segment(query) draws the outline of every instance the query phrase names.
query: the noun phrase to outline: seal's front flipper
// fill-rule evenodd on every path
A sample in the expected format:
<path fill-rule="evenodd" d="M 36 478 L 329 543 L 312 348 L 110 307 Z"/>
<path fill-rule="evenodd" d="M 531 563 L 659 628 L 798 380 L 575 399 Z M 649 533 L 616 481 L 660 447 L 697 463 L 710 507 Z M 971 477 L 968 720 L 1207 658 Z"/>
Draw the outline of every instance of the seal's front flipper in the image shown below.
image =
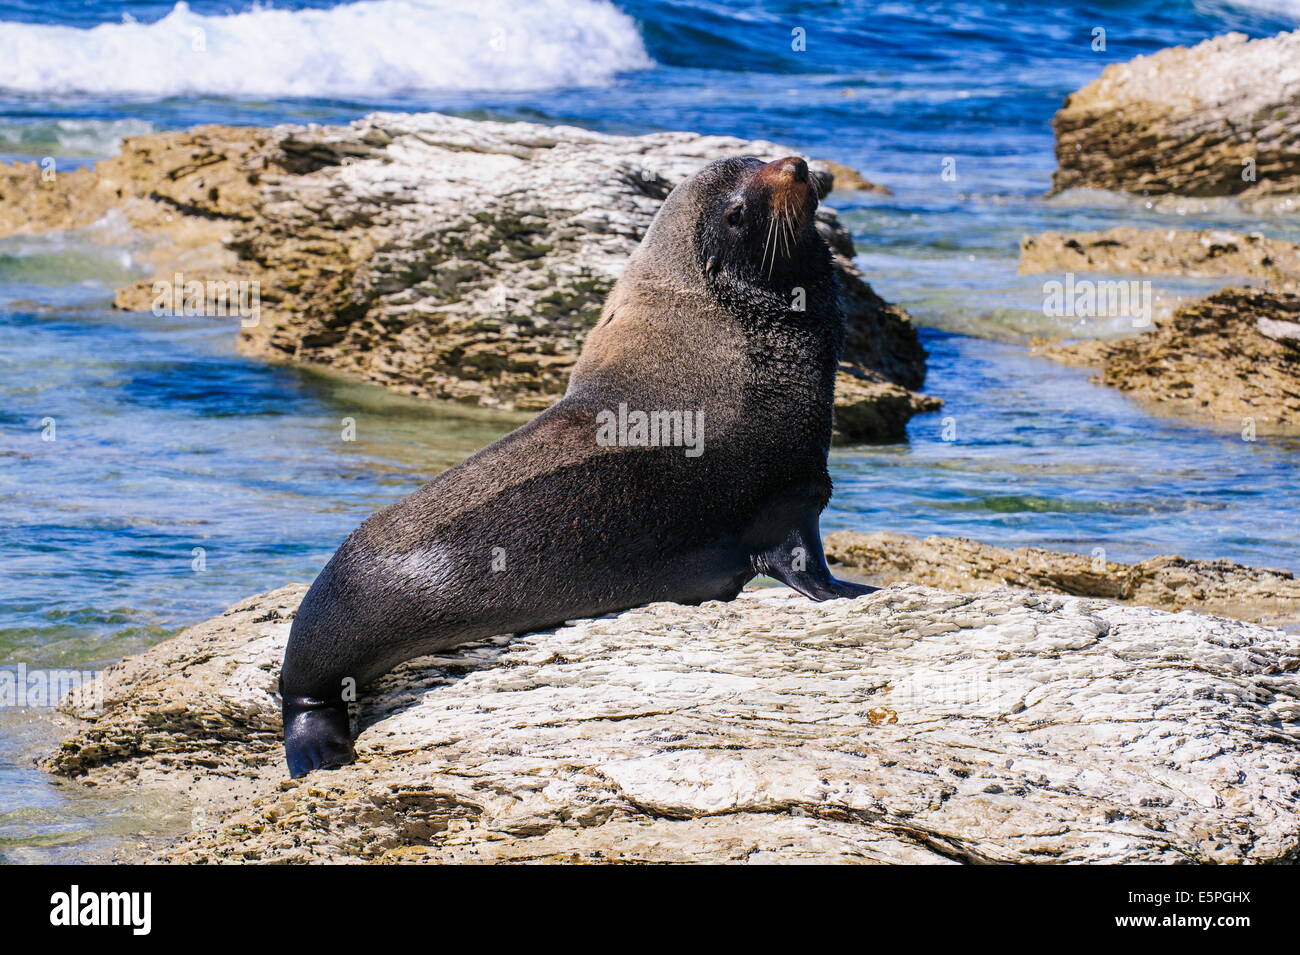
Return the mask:
<path fill-rule="evenodd" d="M 853 598 L 877 592 L 880 588 L 873 586 L 839 579 L 831 576 L 828 582 L 830 588 L 833 592 L 832 597 Z"/>
<path fill-rule="evenodd" d="M 291 777 L 298 778 L 316 769 L 337 767 L 350 763 L 355 759 L 347 703 L 342 700 L 331 702 L 304 697 L 285 697 L 282 704 L 286 757 Z"/>
<path fill-rule="evenodd" d="M 832 576 L 826 561 L 821 542 L 818 519 L 815 515 L 804 526 L 791 531 L 782 544 L 755 557 L 754 566 L 756 571 L 773 577 L 800 593 L 816 601 L 840 598 L 852 598 L 876 592 L 879 588 L 838 579 Z"/>

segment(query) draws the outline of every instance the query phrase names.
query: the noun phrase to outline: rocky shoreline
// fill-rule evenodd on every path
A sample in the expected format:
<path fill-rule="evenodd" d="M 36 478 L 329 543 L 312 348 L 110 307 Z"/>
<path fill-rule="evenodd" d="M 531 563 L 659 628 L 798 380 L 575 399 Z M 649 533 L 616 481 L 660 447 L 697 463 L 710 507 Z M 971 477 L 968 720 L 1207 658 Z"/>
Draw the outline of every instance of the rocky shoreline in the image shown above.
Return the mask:
<path fill-rule="evenodd" d="M 139 257 L 155 277 L 118 290 L 117 306 L 144 311 L 154 306 L 156 281 L 253 282 L 260 290 L 259 316 L 239 329 L 240 350 L 264 359 L 323 367 L 406 394 L 508 409 L 539 411 L 561 395 L 585 332 L 667 190 L 701 164 L 722 155 L 789 153 L 779 145 L 682 133 L 612 136 L 575 128 L 467 120 L 435 114 L 376 113 L 346 126 L 208 127 L 127 139 L 117 157 L 46 180 L 36 165 L 0 166 L 0 235 L 83 228 L 117 215 L 153 245 Z M 1039 343 L 1038 354 L 1100 369 L 1096 380 L 1177 412 L 1270 432 L 1294 431 L 1300 366 L 1289 360 L 1288 330 L 1255 333 L 1293 320 L 1284 295 L 1266 301 L 1225 291 L 1158 322 L 1162 330 L 1122 342 Z M 1057 189 L 1087 187 L 1166 195 L 1290 195 L 1300 180 L 1277 172 L 1282 159 L 1260 163 L 1267 175 L 1245 192 L 1187 170 L 1164 177 L 1158 189 L 1100 161 L 1117 123 L 1149 123 L 1170 78 L 1198 68 L 1208 76 L 1235 77 L 1250 56 L 1280 56 L 1300 41 L 1286 34 L 1261 42 L 1228 37 L 1111 66 L 1097 82 L 1071 96 L 1057 118 Z M 907 312 L 880 299 L 853 264 L 854 244 L 832 209 L 821 209 L 818 226 L 833 249 L 845 290 L 848 336 L 836 393 L 836 439 L 838 443 L 902 441 L 910 417 L 942 406 L 923 392 L 925 356 Z M 1098 233 L 1045 233 L 1022 240 L 1020 271 L 1220 276 L 1262 281 L 1277 292 L 1294 291 L 1300 271 L 1300 245 L 1255 234 L 1118 228 Z M 1160 120 L 1160 137 L 1191 136 L 1205 117 L 1231 116 L 1278 91 L 1242 91 L 1237 83 L 1227 93 L 1189 86 L 1186 120 Z M 813 162 L 822 189 L 884 190 L 836 162 Z M 1249 152 L 1285 136 L 1271 125 L 1256 129 L 1237 118 L 1233 142 Z M 1268 370 L 1256 384 L 1237 380 L 1254 363 Z M 1165 150 L 1161 161 L 1177 165 L 1181 152 Z M 1243 309 L 1237 322 L 1225 314 L 1230 305 Z"/>
<path fill-rule="evenodd" d="M 1153 407 L 1242 430 L 1248 440 L 1260 433 L 1294 434 L 1300 432 L 1300 252 L 1300 244 L 1265 237 L 1221 231 L 1140 230 L 1119 228 L 1102 232 L 1065 234 L 1049 232 L 1021 239 L 1020 274 L 1068 274 L 1223 277 L 1260 281 L 1263 287 L 1228 286 L 1204 297 L 1183 302 L 1170 313 L 1156 316 L 1151 330 L 1123 338 L 1033 342 L 1033 352 L 1064 363 L 1098 369 L 1093 381 L 1124 391 Z"/>
<path fill-rule="evenodd" d="M 1300 727 L 1300 585 L 1290 573 L 1164 556 L 1130 565 L 1033 548 L 1006 550 L 963 539 L 841 532 L 826 537 L 827 554 L 852 576 L 887 586 L 869 598 L 815 604 L 782 588 L 752 589 L 730 604 L 658 604 L 519 638 L 496 638 L 404 665 L 378 682 L 356 714 L 361 732 L 356 765 L 291 782 L 283 770 L 276 674 L 303 584 L 260 595 L 106 670 L 98 693 L 73 693 L 62 704 L 73 731 L 44 767 L 67 785 L 136 792 L 189 808 L 191 831 L 124 846 L 122 860 L 170 863 L 277 862 L 1044 862 L 1295 861 L 1300 839 L 1288 821 L 1300 807 L 1294 755 Z M 1291 633 L 1260 626 L 1251 620 L 1287 624 Z"/>
<path fill-rule="evenodd" d="M 1034 352 L 1063 362 L 1098 369 L 1093 380 L 1128 393 L 1151 406 L 1240 430 L 1244 440 L 1253 440 L 1257 434 L 1296 434 L 1300 429 L 1300 294 L 1231 286 L 1178 307 L 1169 318 L 1157 320 L 1153 331 L 1120 339 L 1035 344 Z"/>
<path fill-rule="evenodd" d="M 74 694 L 63 705 L 76 726 L 45 768 L 68 783 L 167 796 L 191 807 L 192 831 L 124 848 L 123 859 L 154 862 L 614 862 L 1133 863 L 1298 861 L 1300 652 L 1300 620 L 1300 584 L 1289 572 L 1161 555 L 1135 564 L 950 538 L 842 532 L 826 537 L 828 557 L 885 590 L 856 600 L 813 604 L 783 589 L 752 589 L 730 604 L 654 605 L 409 663 L 380 680 L 359 710 L 358 763 L 291 782 L 283 769 L 276 675 L 303 584 L 264 593 L 104 671 L 103 699 Z M 704 162 L 722 155 L 791 153 L 775 144 L 671 132 L 624 138 L 570 128 L 379 112 L 346 126 L 210 127 L 127 139 L 119 156 L 45 181 L 37 165 L 0 167 L 0 235 L 87 227 L 116 215 L 153 243 L 143 258 L 156 276 L 116 292 L 118 308 L 149 310 L 157 279 L 257 283 L 260 315 L 239 332 L 241 349 L 260 358 L 320 366 L 409 395 L 532 412 L 556 399 L 604 297 L 669 188 Z M 1259 434 L 1300 432 L 1300 244 L 1226 231 L 1116 230 L 1025 238 L 1019 270 L 1250 278 L 1267 287 L 1230 287 L 1183 305 L 1145 334 L 1117 340 L 1036 344 L 1037 354 L 1097 369 L 1096 380 L 1159 407 Z M 1300 33 L 1251 42 L 1236 34 L 1120 64 L 1068 99 L 1055 121 L 1059 164 L 1053 190 L 1106 189 L 1147 197 L 1224 197 L 1286 209 L 1300 191 Z M 910 416 L 940 407 L 924 393 L 925 357 L 908 314 L 877 296 L 853 264 L 854 244 L 833 210 L 818 216 L 843 280 L 850 329 L 836 392 L 837 441 L 902 441 Z M 883 190 L 845 167 L 814 162 L 821 189 Z"/>
<path fill-rule="evenodd" d="M 207 127 L 126 139 L 118 156 L 46 181 L 36 164 L 0 167 L 0 234 L 83 228 L 114 214 L 155 243 L 145 258 L 155 276 L 117 291 L 116 306 L 148 311 L 158 298 L 154 282 L 257 283 L 259 303 L 256 320 L 241 320 L 240 349 L 261 358 L 322 366 L 406 394 L 510 409 L 541 410 L 561 395 L 585 334 L 597 318 L 605 296 L 670 188 L 709 160 L 730 155 L 780 156 L 794 151 L 774 144 L 684 133 L 614 136 L 571 127 L 466 120 L 437 114 L 375 113 L 347 126 Z M 902 441 L 908 419 L 941 403 L 921 393 L 926 358 L 907 313 L 876 295 L 853 264 L 853 241 L 831 208 L 820 209 L 817 225 L 833 250 L 844 288 L 848 332 L 838 396 L 837 439 L 843 441 Z M 839 164 L 812 162 L 821 190 L 829 192 L 838 174 L 855 190 L 879 189 Z"/>
<path fill-rule="evenodd" d="M 379 682 L 359 711 L 358 762 L 292 782 L 282 770 L 276 676 L 291 617 L 306 588 L 296 585 L 243 601 L 226 613 L 106 670 L 102 710 L 74 698 L 64 704 L 79 726 L 46 767 L 73 782 L 181 799 L 193 807 L 191 832 L 127 848 L 125 859 L 170 863 L 299 862 L 866 862 L 870 863 L 1127 862 L 1284 862 L 1300 857 L 1295 751 L 1300 738 L 1300 638 L 1253 624 L 1004 589 L 973 595 L 898 584 L 865 598 L 814 604 L 781 588 L 746 593 L 730 604 L 658 604 L 515 639 L 495 639 L 405 665 Z"/>
<path fill-rule="evenodd" d="M 1239 429 L 1246 441 L 1261 433 L 1300 434 L 1300 244 L 1231 230 L 1119 229 L 1070 235 L 1050 232 L 1021 239 L 1020 273 L 1081 272 L 1108 275 L 1212 276 L 1262 284 L 1263 288 L 1226 287 L 1157 318 L 1152 330 L 1122 339 L 1034 343 L 1034 352 L 1066 363 L 1098 369 L 1093 380 L 1128 393 L 1156 409 L 1174 412 L 1192 420 Z M 1238 33 L 1221 36 L 1190 47 L 1176 47 L 1107 67 L 1100 78 L 1070 96 L 1053 120 L 1058 166 L 1053 179 L 1053 193 L 1079 189 L 1107 190 L 1145 197 L 1158 209 L 1167 198 L 1231 201 L 1238 209 L 1263 214 L 1294 213 L 1300 198 L 1300 31 L 1252 40 Z"/>
<path fill-rule="evenodd" d="M 1099 78 L 1070 96 L 1053 120 L 1058 168 L 1053 179 L 1053 193 L 1080 188 L 1102 189 L 1143 196 L 1232 197 L 1245 201 L 1280 197 L 1280 201 L 1260 206 L 1293 211 L 1300 188 L 1300 31 L 1253 40 L 1240 33 L 1224 34 L 1191 47 L 1174 47 L 1107 67 Z"/>
<path fill-rule="evenodd" d="M 963 538 L 932 536 L 924 539 L 896 533 L 833 532 L 825 537 L 826 556 L 846 569 L 852 577 L 877 585 L 907 582 L 965 592 L 979 592 L 1009 586 L 1043 592 L 1098 598 L 1176 612 L 1188 610 L 1300 629 L 1300 581 L 1288 571 L 1251 567 L 1224 560 L 1204 561 L 1166 555 L 1128 564 L 1107 560 L 1103 552 L 1094 557 L 1064 553 L 1033 547 L 1006 549 Z"/>
<path fill-rule="evenodd" d="M 1258 278 L 1275 286 L 1292 287 L 1300 278 L 1300 244 L 1269 238 L 1259 234 L 1244 234 L 1223 230 L 1133 229 L 1120 227 L 1100 232 L 1070 233 L 1047 232 L 1021 239 L 1019 273 L 1082 272 L 1147 275 Z"/>

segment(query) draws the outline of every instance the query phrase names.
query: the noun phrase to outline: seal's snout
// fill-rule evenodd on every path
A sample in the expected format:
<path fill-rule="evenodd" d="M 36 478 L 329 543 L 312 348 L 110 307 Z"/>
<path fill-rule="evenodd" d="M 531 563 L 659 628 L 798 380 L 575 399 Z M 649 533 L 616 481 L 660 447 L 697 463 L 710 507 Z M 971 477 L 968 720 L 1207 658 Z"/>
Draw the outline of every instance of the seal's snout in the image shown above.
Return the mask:
<path fill-rule="evenodd" d="M 789 216 L 800 222 L 816 208 L 817 198 L 807 163 L 799 156 L 790 156 L 767 163 L 756 169 L 753 182 L 767 193 L 772 211 L 779 216 Z"/>
<path fill-rule="evenodd" d="M 757 169 L 755 176 L 756 180 L 776 192 L 801 186 L 808 186 L 810 178 L 807 164 L 801 157 L 792 156 L 767 163 Z"/>
<path fill-rule="evenodd" d="M 794 182 L 808 183 L 809 173 L 807 163 L 800 157 L 795 156 L 775 161 L 782 174 Z"/>

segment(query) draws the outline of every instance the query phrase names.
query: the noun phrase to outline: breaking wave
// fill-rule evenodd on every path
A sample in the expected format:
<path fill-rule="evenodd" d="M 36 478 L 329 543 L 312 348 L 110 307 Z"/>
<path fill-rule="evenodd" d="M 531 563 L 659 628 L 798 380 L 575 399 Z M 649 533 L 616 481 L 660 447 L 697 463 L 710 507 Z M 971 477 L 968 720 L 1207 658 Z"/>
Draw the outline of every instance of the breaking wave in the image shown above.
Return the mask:
<path fill-rule="evenodd" d="M 108 23 L 89 28 L 10 22 L 0 22 L 0 89 L 33 94 L 185 95 L 295 97 L 379 97 L 423 90 L 518 90 L 607 84 L 618 72 L 653 67 L 633 20 L 604 0 L 368 0 L 324 9 L 281 10 L 262 7 L 228 15 L 204 16 L 180 2 L 160 21 Z"/>

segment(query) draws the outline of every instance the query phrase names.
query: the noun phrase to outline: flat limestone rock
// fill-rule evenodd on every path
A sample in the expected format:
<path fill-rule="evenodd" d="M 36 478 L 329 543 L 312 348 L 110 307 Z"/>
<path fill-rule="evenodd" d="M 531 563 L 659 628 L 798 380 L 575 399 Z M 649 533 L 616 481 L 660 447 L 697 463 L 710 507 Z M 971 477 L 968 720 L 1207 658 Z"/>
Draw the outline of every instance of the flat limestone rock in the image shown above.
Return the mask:
<path fill-rule="evenodd" d="M 827 557 L 875 584 L 903 581 L 962 591 L 982 591 L 1008 586 L 1086 597 L 1097 597 L 1172 611 L 1187 609 L 1239 619 L 1300 628 L 1300 581 L 1288 571 L 1253 567 L 1226 560 L 1189 560 L 1168 554 L 1129 564 L 1106 560 L 1104 554 L 1093 556 L 1057 552 L 1035 547 L 1007 549 L 964 538 L 935 536 L 922 538 L 890 532 L 862 533 L 843 531 L 828 534 L 824 541 Z"/>
<path fill-rule="evenodd" d="M 1067 364 L 1097 368 L 1093 380 L 1117 388 L 1153 406 L 1199 420 L 1217 422 L 1239 431 L 1248 439 L 1259 433 L 1294 434 L 1300 432 L 1300 352 L 1282 330 L 1300 320 L 1300 293 L 1256 288 L 1229 287 L 1179 306 L 1169 318 L 1159 318 L 1150 332 L 1119 339 L 1035 344 L 1034 352 Z"/>
<path fill-rule="evenodd" d="M 1149 275 L 1226 276 L 1264 279 L 1276 284 L 1293 284 L 1300 279 L 1300 244 L 1253 234 L 1243 234 L 1222 230 L 1137 229 L 1122 227 L 1100 232 L 1063 233 L 1047 232 L 1021 239 L 1019 270 L 1021 274 L 1053 272 L 1088 272 Z"/>
<path fill-rule="evenodd" d="M 128 138 L 117 157 L 46 180 L 37 164 L 0 166 L 0 234 L 86 227 L 115 213 L 156 243 L 142 258 L 156 276 L 117 291 L 117 307 L 149 311 L 156 302 L 154 282 L 248 283 L 258 289 L 258 315 L 227 317 L 245 353 L 272 360 L 314 364 L 409 395 L 508 409 L 542 410 L 562 395 L 585 334 L 598 317 L 605 298 L 669 190 L 712 159 L 746 154 L 772 159 L 795 151 L 777 144 L 679 132 L 620 137 L 567 126 L 477 121 L 436 114 L 375 113 L 346 126 L 283 125 L 268 129 L 213 126 Z M 844 360 L 854 376 L 897 386 L 867 400 L 860 392 L 847 404 L 836 434 L 847 441 L 902 441 L 909 416 L 938 406 L 938 400 L 914 393 L 925 380 L 925 354 L 907 312 L 878 297 L 852 263 L 854 242 L 832 209 L 821 207 L 816 223 L 831 247 L 843 284 L 847 326 Z M 814 159 L 810 165 L 823 193 L 839 178 L 856 190 L 873 186 L 839 164 Z"/>
<path fill-rule="evenodd" d="M 49 770 L 104 787 L 184 795 L 195 804 L 193 832 L 140 849 L 144 859 L 168 862 L 966 862 L 1278 862 L 1298 857 L 1300 796 L 1300 638 L 1249 623 L 1005 589 L 974 595 L 896 584 L 868 597 L 815 604 L 784 589 L 750 590 L 731 603 L 657 604 L 518 638 L 490 640 L 405 665 L 365 694 L 356 764 L 289 782 L 282 767 L 275 691 L 277 669 L 301 585 L 263 594 L 108 670 L 102 711 L 74 698 L 65 705 L 82 727 L 49 762 Z"/>
<path fill-rule="evenodd" d="M 1075 188 L 1096 188 L 1146 196 L 1235 197 L 1292 196 L 1300 192 L 1300 31 L 1254 40 L 1236 32 L 1189 47 L 1174 47 L 1107 67 L 1099 78 L 1068 97 L 1053 121 L 1058 167 L 1053 179 L 1053 193 Z"/>

